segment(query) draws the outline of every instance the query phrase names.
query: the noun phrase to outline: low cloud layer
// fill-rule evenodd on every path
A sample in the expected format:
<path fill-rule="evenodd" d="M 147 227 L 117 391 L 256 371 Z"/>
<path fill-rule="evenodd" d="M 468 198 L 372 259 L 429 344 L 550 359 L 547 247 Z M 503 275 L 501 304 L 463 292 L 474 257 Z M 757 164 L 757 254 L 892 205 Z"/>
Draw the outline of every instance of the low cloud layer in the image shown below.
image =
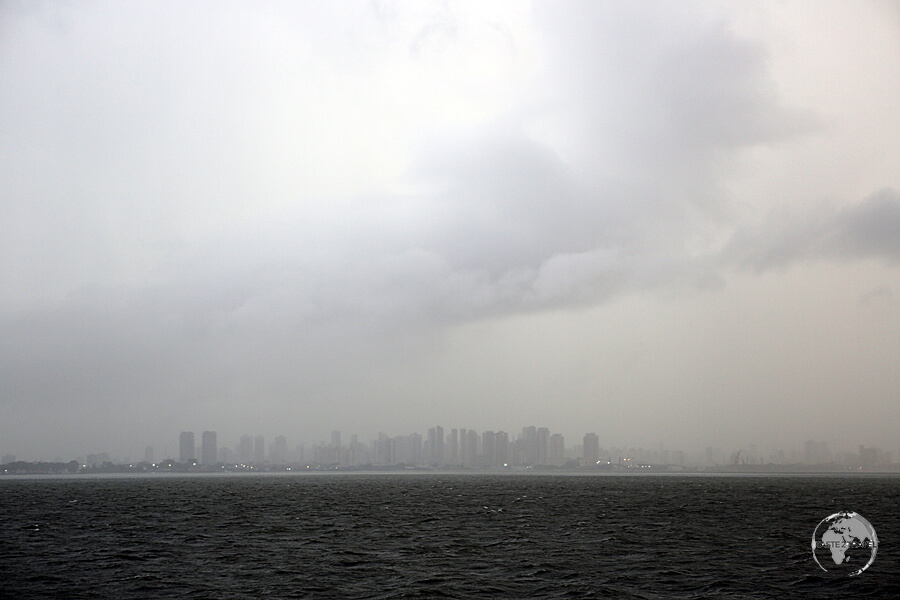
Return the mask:
<path fill-rule="evenodd" d="M 788 214 L 784 211 L 773 214 L 753 230 L 743 228 L 736 231 L 724 255 L 738 266 L 759 272 L 771 268 L 785 267 L 802 260 L 836 260 L 880 259 L 892 266 L 896 266 L 900 257 L 900 192 L 894 189 L 886 188 L 867 197 L 857 204 L 843 207 L 839 209 L 818 207 L 799 213 Z"/>

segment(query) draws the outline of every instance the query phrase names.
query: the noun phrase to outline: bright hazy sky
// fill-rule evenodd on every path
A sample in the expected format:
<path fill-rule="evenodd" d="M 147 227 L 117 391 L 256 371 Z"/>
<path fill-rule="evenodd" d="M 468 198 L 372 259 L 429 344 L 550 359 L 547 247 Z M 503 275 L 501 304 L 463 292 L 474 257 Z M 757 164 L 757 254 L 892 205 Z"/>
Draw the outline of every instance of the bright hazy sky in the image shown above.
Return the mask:
<path fill-rule="evenodd" d="M 524 425 L 546 426 L 576 445 L 587 430 L 599 433 L 602 445 L 684 448 L 794 447 L 807 439 L 827 440 L 835 451 L 876 444 L 898 456 L 900 411 L 900 7 L 896 2 L 248 2 L 23 2 L 0 3 L 0 449 L 31 461 L 106 451 L 116 456 L 176 455 L 179 431 L 218 430 L 220 445 L 234 445 L 243 433 L 316 443 L 334 429 L 366 439 L 442 426 L 517 431 Z"/>

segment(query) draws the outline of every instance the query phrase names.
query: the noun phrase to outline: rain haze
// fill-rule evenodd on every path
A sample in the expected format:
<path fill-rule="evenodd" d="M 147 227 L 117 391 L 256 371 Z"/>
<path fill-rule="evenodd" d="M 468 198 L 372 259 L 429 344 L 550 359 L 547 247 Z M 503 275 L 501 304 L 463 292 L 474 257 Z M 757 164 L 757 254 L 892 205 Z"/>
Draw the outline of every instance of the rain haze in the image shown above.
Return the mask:
<path fill-rule="evenodd" d="M 0 10 L 0 451 L 27 460 L 69 459 L 92 451 L 139 458 L 150 444 L 159 456 L 177 456 L 179 431 L 216 430 L 220 445 L 233 445 L 245 433 L 316 443 L 335 430 L 367 439 L 444 427 L 518 431 L 525 425 L 545 426 L 574 442 L 595 431 L 602 444 L 678 448 L 796 447 L 809 439 L 826 441 L 838 450 L 873 444 L 896 454 L 900 368 L 900 5 L 892 2 L 732 2 L 722 3 L 518 2 L 2 2 Z"/>

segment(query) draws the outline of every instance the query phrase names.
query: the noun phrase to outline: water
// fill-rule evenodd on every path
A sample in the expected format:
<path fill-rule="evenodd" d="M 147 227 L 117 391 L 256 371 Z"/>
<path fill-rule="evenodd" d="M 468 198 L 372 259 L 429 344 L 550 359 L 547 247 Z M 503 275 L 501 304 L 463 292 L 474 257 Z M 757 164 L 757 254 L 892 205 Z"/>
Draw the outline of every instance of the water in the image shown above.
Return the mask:
<path fill-rule="evenodd" d="M 900 477 L 470 475 L 448 474 L 324 474 L 320 475 L 241 475 L 0 479 L 0 595 L 4 598 L 494 598 L 777 598 L 900 597 L 900 564 L 897 542 L 900 529 Z M 878 532 L 880 547 L 874 564 L 857 578 L 835 578 L 817 568 L 810 551 L 811 533 L 821 519 L 844 508 L 866 516 Z"/>

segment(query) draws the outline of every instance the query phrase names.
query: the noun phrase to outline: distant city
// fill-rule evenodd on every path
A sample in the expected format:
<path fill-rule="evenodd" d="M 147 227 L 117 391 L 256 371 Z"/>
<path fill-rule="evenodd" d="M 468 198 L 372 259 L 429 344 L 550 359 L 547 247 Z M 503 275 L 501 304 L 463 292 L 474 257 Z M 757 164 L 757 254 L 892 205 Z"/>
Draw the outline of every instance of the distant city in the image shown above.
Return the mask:
<path fill-rule="evenodd" d="M 688 456 L 680 449 L 603 446 L 598 433 L 586 433 L 577 444 L 568 445 L 563 435 L 543 427 L 527 426 L 514 436 L 505 431 L 478 431 L 471 429 L 434 426 L 425 433 L 391 436 L 381 433 L 375 439 L 362 443 L 356 434 L 344 439 L 341 431 L 332 431 L 328 440 L 307 447 L 303 442 L 290 446 L 286 436 L 278 435 L 268 443 L 264 435 L 242 435 L 234 446 L 220 445 L 216 431 L 203 431 L 199 438 L 191 431 L 182 431 L 178 437 L 178 456 L 157 457 L 153 446 L 146 446 L 142 460 L 116 459 L 104 451 L 67 461 L 39 462 L 17 461 L 14 455 L 3 455 L 0 472 L 5 474 L 63 472 L 154 472 L 389 470 L 558 470 L 651 472 L 714 471 L 900 471 L 900 465 L 894 462 L 892 453 L 875 446 L 859 445 L 858 452 L 832 452 L 826 442 L 811 440 L 804 442 L 800 451 L 777 449 L 761 452 L 755 445 L 729 450 L 708 446 L 701 455 Z"/>

